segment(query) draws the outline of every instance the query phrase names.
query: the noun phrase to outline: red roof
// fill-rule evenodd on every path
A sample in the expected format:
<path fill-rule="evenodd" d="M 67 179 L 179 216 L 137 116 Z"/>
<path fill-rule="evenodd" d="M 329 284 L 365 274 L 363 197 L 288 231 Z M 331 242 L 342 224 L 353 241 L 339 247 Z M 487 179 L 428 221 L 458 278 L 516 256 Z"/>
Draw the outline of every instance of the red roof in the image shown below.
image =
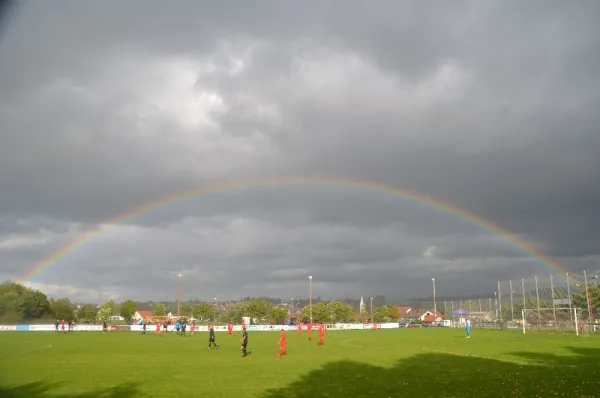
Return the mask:
<path fill-rule="evenodd" d="M 436 318 L 434 315 L 426 315 L 423 320 L 425 322 L 435 322 Z"/>
<path fill-rule="evenodd" d="M 153 315 L 151 311 L 147 310 L 137 310 L 138 314 L 144 319 L 149 319 L 153 318 Z"/>
<path fill-rule="evenodd" d="M 412 308 L 408 306 L 398 306 L 397 308 L 399 317 L 402 317 L 406 315 L 412 315 L 413 313 Z"/>

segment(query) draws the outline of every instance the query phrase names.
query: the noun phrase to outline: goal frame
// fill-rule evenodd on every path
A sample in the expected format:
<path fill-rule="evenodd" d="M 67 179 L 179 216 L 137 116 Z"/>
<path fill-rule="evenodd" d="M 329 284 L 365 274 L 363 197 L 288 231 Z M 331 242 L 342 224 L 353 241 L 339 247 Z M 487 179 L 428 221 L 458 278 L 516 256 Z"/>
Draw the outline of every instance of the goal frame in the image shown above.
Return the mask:
<path fill-rule="evenodd" d="M 579 336 L 583 334 L 587 333 L 587 329 L 585 325 L 585 319 L 583 325 L 580 324 L 581 312 L 581 308 L 539 308 L 541 309 L 533 308 L 521 309 L 521 327 L 523 334 L 526 334 L 529 329 L 529 331 L 536 330 L 540 330 L 533 327 L 527 327 L 530 325 L 527 321 L 527 311 L 546 311 L 555 313 L 557 309 L 563 311 L 568 310 L 567 313 L 569 314 L 570 320 L 568 323 L 569 326 L 565 329 L 567 330 L 574 331 L 576 336 Z M 548 330 L 557 330 L 556 328 Z"/>

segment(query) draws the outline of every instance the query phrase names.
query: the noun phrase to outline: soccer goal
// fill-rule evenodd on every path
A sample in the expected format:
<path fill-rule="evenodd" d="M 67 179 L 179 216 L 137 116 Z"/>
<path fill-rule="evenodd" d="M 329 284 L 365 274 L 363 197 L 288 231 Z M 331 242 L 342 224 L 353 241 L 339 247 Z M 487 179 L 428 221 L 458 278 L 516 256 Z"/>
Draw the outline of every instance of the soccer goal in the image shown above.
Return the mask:
<path fill-rule="evenodd" d="M 578 335 L 584 332 L 586 328 L 581 329 L 580 324 L 581 314 L 581 310 L 577 308 L 541 308 L 539 309 L 523 309 L 521 323 L 523 333 L 530 331 L 567 331 L 574 332 Z"/>

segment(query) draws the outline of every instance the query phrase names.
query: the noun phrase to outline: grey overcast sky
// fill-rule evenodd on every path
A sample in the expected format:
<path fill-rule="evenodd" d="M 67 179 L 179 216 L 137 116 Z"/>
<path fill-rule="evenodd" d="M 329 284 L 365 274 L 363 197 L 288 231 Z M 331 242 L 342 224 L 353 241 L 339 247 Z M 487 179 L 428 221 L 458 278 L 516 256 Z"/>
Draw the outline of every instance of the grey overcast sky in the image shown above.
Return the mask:
<path fill-rule="evenodd" d="M 0 279 L 20 280 L 26 269 L 96 225 L 140 205 L 188 189 L 277 175 L 319 175 L 375 181 L 437 197 L 483 216 L 531 243 L 575 274 L 600 269 L 600 23 L 599 1 L 369 1 L 70 1 L 27 1 L 4 10 L 0 34 Z M 383 193 L 338 186 L 284 184 L 223 192 L 152 211 L 125 224 L 108 228 L 105 234 L 67 256 L 28 283 L 50 295 L 82 300 L 175 299 L 177 273 L 183 273 L 183 299 L 235 298 L 247 295 L 265 295 L 285 298 L 307 296 L 307 275 L 314 275 L 314 294 L 328 298 L 381 294 L 397 299 L 429 295 L 432 276 L 438 281 L 438 295 L 489 294 L 498 280 L 548 274 L 549 270 L 497 236 L 456 217 Z"/>

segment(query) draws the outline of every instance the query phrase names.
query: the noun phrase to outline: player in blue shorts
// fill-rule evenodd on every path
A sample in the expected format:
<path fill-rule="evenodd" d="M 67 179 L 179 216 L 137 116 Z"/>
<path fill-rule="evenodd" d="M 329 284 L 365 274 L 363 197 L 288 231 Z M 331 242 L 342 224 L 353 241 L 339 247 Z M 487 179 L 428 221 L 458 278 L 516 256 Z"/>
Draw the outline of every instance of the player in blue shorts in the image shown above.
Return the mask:
<path fill-rule="evenodd" d="M 471 334 L 471 323 L 470 319 L 466 319 L 465 325 L 466 329 L 467 338 L 470 338 Z"/>

